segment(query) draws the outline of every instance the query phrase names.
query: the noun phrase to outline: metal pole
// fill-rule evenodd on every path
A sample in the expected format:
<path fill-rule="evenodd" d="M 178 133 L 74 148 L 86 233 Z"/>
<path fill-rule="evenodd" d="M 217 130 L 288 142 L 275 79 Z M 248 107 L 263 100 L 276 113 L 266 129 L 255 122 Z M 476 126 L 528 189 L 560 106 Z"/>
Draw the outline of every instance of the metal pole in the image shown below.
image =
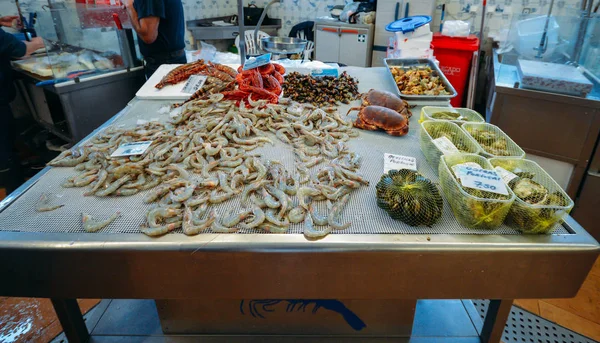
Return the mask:
<path fill-rule="evenodd" d="M 512 306 L 513 300 L 490 300 L 490 302 L 480 335 L 480 339 L 482 343 L 500 343 L 501 338 Z"/>
<path fill-rule="evenodd" d="M 70 343 L 85 343 L 89 341 L 90 336 L 77 301 L 74 299 L 62 299 L 52 298 L 51 301 L 64 332 L 69 342 Z"/>
<path fill-rule="evenodd" d="M 239 44 L 240 64 L 243 66 L 245 63 L 246 58 L 246 54 L 245 45 L 246 45 L 245 38 L 245 31 L 244 20 L 245 22 L 243 0 L 238 0 L 238 14 L 239 36 Z"/>
<path fill-rule="evenodd" d="M 574 49 L 573 60 L 572 62 L 578 65 L 581 54 L 590 17 L 591 17 L 592 8 L 594 0 L 589 0 L 586 4 L 585 12 L 583 15 L 582 21 L 580 27 Z"/>

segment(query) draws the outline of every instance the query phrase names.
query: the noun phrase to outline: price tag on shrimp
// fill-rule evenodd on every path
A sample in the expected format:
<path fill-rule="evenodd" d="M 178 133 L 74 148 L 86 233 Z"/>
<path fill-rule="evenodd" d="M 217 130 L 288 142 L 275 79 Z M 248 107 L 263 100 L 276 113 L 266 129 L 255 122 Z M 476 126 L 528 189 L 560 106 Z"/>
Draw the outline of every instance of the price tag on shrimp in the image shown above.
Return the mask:
<path fill-rule="evenodd" d="M 489 170 L 467 166 L 460 166 L 457 173 L 461 183 L 465 187 L 481 190 L 503 195 L 508 195 L 507 189 L 501 176 L 499 176 L 497 172 L 493 170 Z"/>
<path fill-rule="evenodd" d="M 385 152 L 384 157 L 384 174 L 391 170 L 409 169 L 410 170 L 417 171 L 417 167 L 416 158 L 407 156 L 389 154 Z"/>
<path fill-rule="evenodd" d="M 142 141 L 138 142 L 134 142 L 126 143 L 121 145 L 111 154 L 111 158 L 116 157 L 121 157 L 139 155 L 143 154 L 149 148 L 153 141 Z"/>
<path fill-rule="evenodd" d="M 205 83 L 207 79 L 207 76 L 203 75 L 191 75 L 184 86 L 182 90 L 182 93 L 193 94 L 197 91 L 202 88 Z"/>

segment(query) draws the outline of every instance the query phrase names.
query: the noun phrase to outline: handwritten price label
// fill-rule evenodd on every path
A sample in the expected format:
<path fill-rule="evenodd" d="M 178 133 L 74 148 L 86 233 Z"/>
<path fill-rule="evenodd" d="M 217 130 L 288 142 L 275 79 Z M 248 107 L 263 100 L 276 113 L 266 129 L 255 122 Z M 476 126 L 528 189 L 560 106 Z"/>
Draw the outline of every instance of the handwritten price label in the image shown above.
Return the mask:
<path fill-rule="evenodd" d="M 481 190 L 503 195 L 508 195 L 508 192 L 503 180 L 495 170 L 489 170 L 467 166 L 461 166 L 458 170 L 458 176 L 462 185 L 465 187 Z"/>
<path fill-rule="evenodd" d="M 497 166 L 493 169 L 495 169 L 504 181 L 507 184 L 514 179 L 518 177 L 517 175 L 499 166 Z"/>
<path fill-rule="evenodd" d="M 154 141 L 141 141 L 139 142 L 134 142 L 126 143 L 121 145 L 111 154 L 111 158 L 114 157 L 120 157 L 127 156 L 140 155 L 144 153 L 150 146 Z"/>
<path fill-rule="evenodd" d="M 182 91 L 183 93 L 192 94 L 199 90 L 204 84 L 207 80 L 207 76 L 201 75 L 193 75 L 191 76 L 190 76 L 185 85 Z"/>
<path fill-rule="evenodd" d="M 451 154 L 460 153 L 460 152 L 456 146 L 455 146 L 451 140 L 444 136 L 441 137 L 436 139 L 432 141 L 437 148 L 445 155 L 447 154 Z"/>
<path fill-rule="evenodd" d="M 409 169 L 410 170 L 417 171 L 416 158 L 407 156 L 389 154 L 385 152 L 384 157 L 384 174 L 391 170 Z"/>

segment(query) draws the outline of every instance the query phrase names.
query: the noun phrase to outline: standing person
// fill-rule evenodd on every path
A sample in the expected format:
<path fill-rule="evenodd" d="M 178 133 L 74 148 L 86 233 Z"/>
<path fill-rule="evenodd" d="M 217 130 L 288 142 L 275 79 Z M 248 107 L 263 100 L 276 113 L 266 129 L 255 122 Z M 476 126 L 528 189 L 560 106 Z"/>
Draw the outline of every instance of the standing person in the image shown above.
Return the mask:
<path fill-rule="evenodd" d="M 182 64 L 187 62 L 184 48 L 185 46 L 185 29 L 183 8 L 181 0 L 126 0 L 126 8 L 133 27 L 137 34 L 140 47 L 140 51 L 144 57 L 146 78 L 149 78 L 158 68 L 162 64 Z"/>
<path fill-rule="evenodd" d="M 25 57 L 45 46 L 41 38 L 33 38 L 31 42 L 21 41 L 11 34 L 6 32 L 0 28 L 0 187 L 6 188 L 7 193 L 14 191 L 23 181 L 23 176 L 20 170 L 20 165 L 14 152 L 14 118 L 9 105 L 12 100 L 14 100 L 16 94 L 13 82 L 13 71 L 10 64 L 11 59 Z M 0 26 L 11 27 L 13 22 L 18 19 L 18 16 L 6 16 L 0 18 Z"/>

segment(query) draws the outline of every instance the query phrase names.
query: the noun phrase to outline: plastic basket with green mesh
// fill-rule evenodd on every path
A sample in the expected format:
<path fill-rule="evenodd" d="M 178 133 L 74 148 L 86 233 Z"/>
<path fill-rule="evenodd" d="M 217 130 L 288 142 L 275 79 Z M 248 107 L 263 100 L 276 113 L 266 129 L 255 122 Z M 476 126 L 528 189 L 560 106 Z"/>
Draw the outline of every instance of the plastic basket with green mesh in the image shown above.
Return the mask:
<path fill-rule="evenodd" d="M 467 108 L 436 107 L 434 106 L 424 106 L 421 111 L 419 123 L 427 120 L 444 121 L 448 121 L 453 122 L 459 125 L 469 122 L 481 123 L 485 122 L 484 118 L 477 112 Z"/>
<path fill-rule="evenodd" d="M 494 125 L 486 123 L 466 123 L 461 126 L 479 145 L 481 150 L 481 155 L 488 158 L 499 157 L 508 157 L 525 158 L 525 152 L 506 134 L 499 128 Z"/>
<path fill-rule="evenodd" d="M 439 167 L 439 178 L 443 194 L 449 203 L 455 216 L 459 223 L 468 228 L 475 229 L 483 229 L 490 230 L 499 227 L 503 222 L 508 213 L 515 198 L 514 194 L 507 188 L 509 195 L 505 195 L 463 187 L 455 175 L 453 167 L 460 164 L 478 164 L 482 169 L 493 170 L 492 165 L 482 156 L 475 154 L 453 154 L 451 155 L 443 155 L 440 160 Z"/>
<path fill-rule="evenodd" d="M 434 121 L 428 120 L 421 123 L 420 138 L 420 143 L 421 149 L 431 167 L 437 172 L 440 159 L 443 154 L 462 153 L 469 153 L 478 154 L 480 151 L 479 145 L 457 125 L 448 121 Z"/>
<path fill-rule="evenodd" d="M 570 198 L 552 178 L 548 173 L 535 162 L 529 160 L 512 158 L 493 158 L 489 160 L 492 166 L 502 168 L 510 173 L 502 177 L 517 197 L 510 210 L 507 224 L 525 233 L 538 234 L 550 233 L 564 218 L 571 210 L 574 204 Z"/>

